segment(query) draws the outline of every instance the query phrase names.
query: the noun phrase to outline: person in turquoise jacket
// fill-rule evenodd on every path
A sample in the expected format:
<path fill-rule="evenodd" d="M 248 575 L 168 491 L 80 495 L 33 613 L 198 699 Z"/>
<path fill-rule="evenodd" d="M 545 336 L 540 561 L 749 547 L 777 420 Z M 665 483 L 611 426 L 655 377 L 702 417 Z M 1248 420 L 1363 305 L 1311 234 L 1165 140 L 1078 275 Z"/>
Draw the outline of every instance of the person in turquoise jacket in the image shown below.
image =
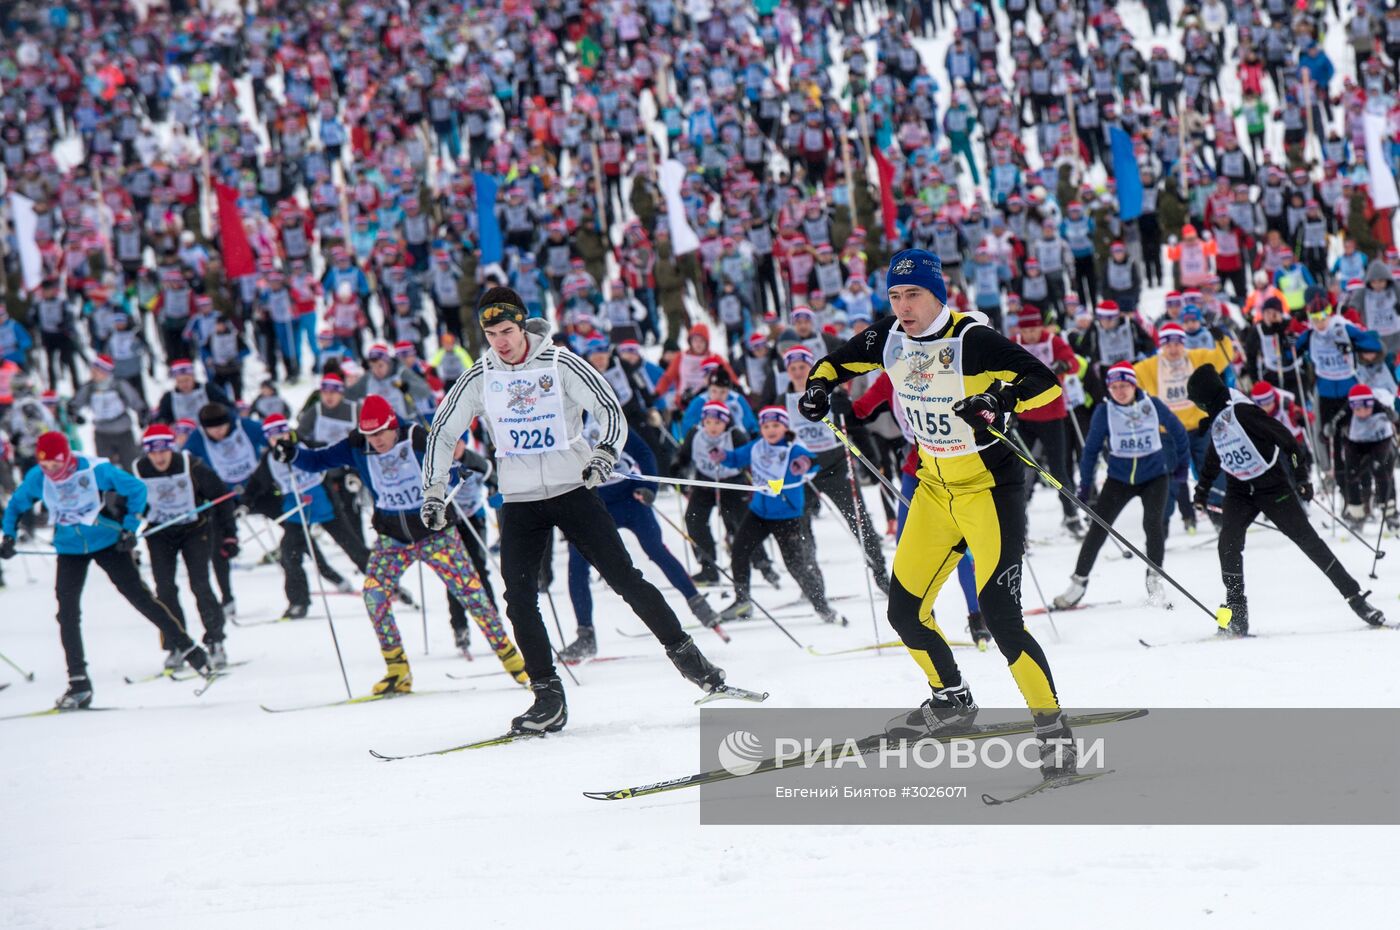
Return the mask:
<path fill-rule="evenodd" d="M 94 693 L 88 676 L 81 633 L 81 597 L 90 566 L 94 563 L 105 572 L 120 595 L 162 632 L 162 640 L 181 652 L 182 659 L 201 675 L 209 676 L 207 654 L 190 637 L 163 603 L 159 601 L 142 580 L 132 555 L 138 539 L 137 533 L 147 501 L 147 486 L 139 479 L 107 461 L 76 455 L 63 434 L 53 430 L 37 437 L 36 464 L 30 468 L 5 507 L 0 540 L 0 559 L 15 556 L 18 519 L 42 501 L 55 527 L 53 545 L 58 555 L 55 581 L 61 642 L 65 652 L 69 679 L 68 689 L 55 704 L 60 711 L 89 708 Z M 122 500 L 117 511 L 105 502 L 109 491 Z"/>

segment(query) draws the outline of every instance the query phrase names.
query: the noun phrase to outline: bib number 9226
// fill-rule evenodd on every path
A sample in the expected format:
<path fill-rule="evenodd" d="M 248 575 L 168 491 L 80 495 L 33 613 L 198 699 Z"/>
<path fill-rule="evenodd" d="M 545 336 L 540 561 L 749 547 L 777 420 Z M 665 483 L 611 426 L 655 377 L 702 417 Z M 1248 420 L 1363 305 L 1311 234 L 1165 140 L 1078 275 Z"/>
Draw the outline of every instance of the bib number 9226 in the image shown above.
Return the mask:
<path fill-rule="evenodd" d="M 511 441 L 514 447 L 519 450 L 536 450 L 553 448 L 555 444 L 555 438 L 550 428 L 540 429 L 510 430 Z"/>

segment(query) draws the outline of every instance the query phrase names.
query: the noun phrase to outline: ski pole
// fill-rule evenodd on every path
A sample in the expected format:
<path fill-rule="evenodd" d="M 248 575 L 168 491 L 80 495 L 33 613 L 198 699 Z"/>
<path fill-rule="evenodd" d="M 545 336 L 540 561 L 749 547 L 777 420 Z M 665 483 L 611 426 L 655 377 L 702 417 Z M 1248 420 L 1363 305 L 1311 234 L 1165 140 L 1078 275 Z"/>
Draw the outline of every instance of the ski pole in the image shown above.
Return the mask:
<path fill-rule="evenodd" d="M 1004 434 L 993 426 L 986 426 L 987 432 L 1004 445 L 1025 464 L 1036 472 L 1048 483 L 1080 509 L 1109 534 L 1117 539 L 1148 566 L 1168 581 L 1196 606 L 1208 615 L 1223 629 L 1228 629 L 1233 613 L 1227 606 L 1214 611 L 1208 608 L 1174 578 L 1132 544 L 1091 508 L 1063 486 L 1059 481 L 1041 467 L 1034 459 L 1027 456 Z"/>
<path fill-rule="evenodd" d="M 227 493 L 152 527 L 148 527 L 140 532 L 136 538 L 143 539 L 181 522 L 190 517 L 195 516 L 237 495 L 238 491 L 229 491 Z"/>
<path fill-rule="evenodd" d="M 1045 616 L 1051 627 L 1057 641 L 1062 641 L 1053 617 L 1054 612 L 1051 603 L 1047 601 L 1040 586 L 1031 561 L 1027 547 L 1023 555 L 1029 574 L 1045 612 Z"/>
<path fill-rule="evenodd" d="M 35 678 L 35 673 L 26 671 L 9 658 L 4 654 L 0 652 L 0 659 L 20 673 L 26 680 L 32 682 Z"/>
<path fill-rule="evenodd" d="M 263 548 L 265 553 L 270 553 L 271 551 L 262 540 L 264 529 L 250 522 L 253 531 L 252 535 L 239 541 L 240 546 L 256 539 Z M 298 510 L 294 509 L 286 512 L 277 518 L 267 521 L 274 526 L 280 525 L 292 516 L 297 514 Z M 308 495 L 301 498 L 301 503 L 309 505 L 311 499 Z M 274 548 L 276 548 L 274 537 Z"/>
<path fill-rule="evenodd" d="M 665 477 L 641 474 L 614 472 L 625 478 L 638 481 L 649 481 L 661 484 L 682 485 L 707 488 L 726 489 L 773 494 L 787 487 L 794 487 L 777 481 L 769 482 L 765 485 L 750 485 L 674 477 Z"/>
<path fill-rule="evenodd" d="M 1384 558 L 1386 552 L 1377 546 L 1373 547 L 1369 542 L 1318 500 L 1314 497 L 1311 502 L 1332 519 L 1335 524 L 1339 524 L 1369 550 L 1373 552 L 1375 559 Z M 1294 491 L 1296 496 L 1296 487 Z"/>
<path fill-rule="evenodd" d="M 1379 549 L 1383 535 L 1385 525 L 1384 510 L 1382 510 L 1382 516 L 1378 523 L 1376 546 L 1373 553 L 1373 560 L 1369 576 L 1373 581 L 1378 579 L 1376 572 L 1377 563 L 1383 554 L 1383 550 Z"/>
<path fill-rule="evenodd" d="M 298 515 L 308 554 L 311 558 L 316 575 L 318 586 L 346 691 L 348 700 L 353 700 L 353 693 L 348 682 L 348 675 L 346 671 L 322 575 L 319 564 L 315 558 L 310 532 L 306 522 L 300 489 L 297 485 L 295 467 L 288 463 L 288 475 L 295 507 L 295 511 L 288 511 Z"/>
<path fill-rule="evenodd" d="M 765 608 L 750 595 L 749 601 L 799 648 L 806 650 L 799 641 Z M 699 552 L 704 551 L 687 532 L 659 511 L 653 511 Z M 733 576 L 718 564 L 715 553 L 708 553 L 717 571 L 725 577 L 731 584 L 735 584 Z"/>
<path fill-rule="evenodd" d="M 873 474 L 897 501 L 901 502 L 908 508 L 912 508 L 910 501 L 906 499 L 899 489 L 872 463 L 868 460 L 841 429 L 837 427 L 831 419 L 828 417 L 821 420 L 841 442 L 849 455 L 853 456 L 865 466 L 867 470 Z"/>
<path fill-rule="evenodd" d="M 852 504 L 856 518 L 859 545 L 862 559 L 866 558 L 865 545 L 864 520 L 862 516 L 864 511 L 863 500 L 860 496 L 860 484 L 855 475 L 851 452 L 848 447 L 844 450 L 852 499 Z M 880 651 L 878 644 L 880 638 L 878 617 L 873 592 L 873 586 L 868 568 L 864 573 L 872 624 L 872 629 L 877 645 L 877 655 Z"/>
<path fill-rule="evenodd" d="M 504 574 L 498 556 L 491 552 L 485 541 L 478 532 L 455 498 L 455 494 L 449 494 L 447 499 L 451 501 L 455 510 L 461 518 L 461 525 L 465 525 L 473 538 L 487 556 L 496 566 L 498 574 L 504 583 Z M 550 647 L 559 663 L 576 685 L 582 686 L 567 661 L 566 663 L 551 642 Z M 552 596 L 549 602 L 553 610 Z M 555 618 L 558 623 L 556 611 Z"/>

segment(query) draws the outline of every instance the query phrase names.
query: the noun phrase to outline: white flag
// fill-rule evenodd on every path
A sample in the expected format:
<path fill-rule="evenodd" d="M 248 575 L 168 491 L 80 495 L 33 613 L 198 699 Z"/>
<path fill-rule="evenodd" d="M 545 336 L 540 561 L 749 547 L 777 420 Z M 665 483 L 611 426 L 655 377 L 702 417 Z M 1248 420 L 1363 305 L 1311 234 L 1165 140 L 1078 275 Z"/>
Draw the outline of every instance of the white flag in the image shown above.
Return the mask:
<path fill-rule="evenodd" d="M 11 217 L 15 240 L 20 259 L 23 285 L 25 289 L 33 291 L 39 288 L 42 278 L 42 260 L 35 238 L 37 223 L 33 200 L 17 192 L 10 193 Z"/>
<path fill-rule="evenodd" d="M 1364 130 L 1369 181 L 1369 192 L 1373 206 L 1377 209 L 1389 209 L 1400 205 L 1400 193 L 1397 189 L 1395 178 L 1386 155 L 1386 140 L 1387 120 L 1384 113 L 1375 113 L 1368 108 L 1364 115 Z"/>
<path fill-rule="evenodd" d="M 674 159 L 668 159 L 660 166 L 660 185 L 666 205 L 673 255 L 678 256 L 697 250 L 700 244 L 698 237 L 689 225 L 681 195 L 681 189 L 686 172 L 684 166 Z"/>

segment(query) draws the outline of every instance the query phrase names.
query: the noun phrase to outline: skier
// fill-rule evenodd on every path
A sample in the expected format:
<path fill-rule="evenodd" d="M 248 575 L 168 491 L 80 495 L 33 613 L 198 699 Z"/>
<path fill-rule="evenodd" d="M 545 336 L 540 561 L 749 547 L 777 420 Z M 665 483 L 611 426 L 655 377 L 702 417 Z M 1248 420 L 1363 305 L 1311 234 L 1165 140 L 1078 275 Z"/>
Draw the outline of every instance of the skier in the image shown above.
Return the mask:
<path fill-rule="evenodd" d="M 68 404 L 69 413 L 80 425 L 83 421 L 77 415 L 83 408 L 91 408 L 94 421 L 95 455 L 110 461 L 121 468 L 129 468 L 140 453 L 134 436 L 131 415 L 135 413 L 139 426 L 144 426 L 147 413 L 145 401 L 131 384 L 114 377 L 115 363 L 107 355 L 99 355 L 94 360 L 91 370 L 91 379 L 80 387 Z"/>
<path fill-rule="evenodd" d="M 929 680 L 932 693 L 919 709 L 901 719 L 894 731 L 931 734 L 955 733 L 972 724 L 979 709 L 945 639 L 931 615 L 931 605 L 964 551 L 973 552 L 982 614 L 1030 709 L 1042 744 L 1042 772 L 1048 779 L 1075 771 L 1076 762 L 1047 661 L 1036 639 L 1025 629 L 1020 602 L 1020 567 L 1026 536 L 1024 467 L 984 426 L 1004 425 L 1005 415 L 1046 405 L 1061 394 L 1055 376 L 1043 363 L 989 327 L 947 306 L 947 289 L 937 254 L 910 248 L 893 256 L 886 282 L 892 312 L 817 364 L 798 408 L 809 421 L 826 417 L 835 385 L 877 368 L 886 369 L 920 448 L 920 479 L 895 555 L 888 610 L 889 621 Z"/>
<path fill-rule="evenodd" d="M 1239 393 L 1229 391 L 1214 368 L 1205 366 L 1194 371 L 1188 383 L 1188 397 L 1208 413 L 1211 443 L 1194 497 L 1197 508 L 1204 509 L 1212 482 L 1222 469 L 1228 474 L 1218 549 L 1226 595 L 1224 607 L 1230 611 L 1227 633 L 1237 636 L 1248 635 L 1249 627 L 1243 570 L 1243 552 L 1248 526 L 1261 512 L 1320 568 L 1359 617 L 1374 627 L 1385 623 L 1384 615 L 1366 600 L 1368 594 L 1344 568 L 1311 525 L 1303 506 L 1314 494 L 1299 447 L 1290 430 Z"/>
<path fill-rule="evenodd" d="M 215 548 L 224 559 L 231 559 L 239 552 L 233 500 L 224 501 L 205 513 L 194 514 L 195 508 L 226 495 L 228 487 L 202 460 L 176 448 L 176 436 L 168 424 L 149 425 L 141 439 L 144 454 L 134 463 L 133 472 L 145 485 L 148 492 L 147 523 L 153 527 L 174 520 L 173 525 L 145 536 L 159 600 L 168 608 L 181 627 L 188 629 L 180 602 L 176 574 L 179 561 L 184 560 L 187 580 L 205 631 L 203 639 L 212 666 L 217 669 L 227 666 L 227 656 L 224 644 L 224 613 L 210 583 L 210 557 Z M 180 668 L 181 652 L 173 642 L 165 642 L 167 673 Z"/>
<path fill-rule="evenodd" d="M 427 526 L 417 512 L 421 502 L 421 462 L 429 435 L 417 424 L 402 425 L 388 401 L 375 393 L 360 402 L 357 432 L 330 447 L 311 449 L 283 435 L 273 447 L 272 457 L 278 462 L 311 473 L 337 468 L 353 467 L 375 499 L 372 525 L 380 537 L 371 551 L 363 588 L 364 602 L 377 635 L 387 674 L 373 686 L 373 694 L 410 693 L 413 680 L 391 604 L 402 576 L 416 560 L 431 568 L 471 613 L 509 674 L 523 683 L 525 664 L 505 633 L 456 532 L 443 532 L 447 522 Z"/>
<path fill-rule="evenodd" d="M 1099 454 L 1106 441 L 1108 448 L 1107 477 L 1094 505 L 1096 512 L 1110 525 L 1134 497 L 1142 499 L 1147 558 L 1161 566 L 1164 553 L 1164 511 L 1169 498 L 1171 475 L 1190 458 L 1190 443 L 1185 428 L 1165 401 L 1140 389 L 1136 370 L 1130 362 L 1119 362 L 1106 372 L 1107 398 L 1095 410 L 1085 442 L 1078 495 L 1082 501 L 1090 501 Z M 1082 601 L 1094 562 L 1109 533 L 1095 521 L 1087 531 L 1068 590 L 1054 599 L 1053 607 L 1068 609 Z M 1165 594 L 1160 576 L 1149 567 L 1146 571 L 1146 590 L 1150 603 L 1162 604 Z"/>
<path fill-rule="evenodd" d="M 589 363 L 548 340 L 549 323 L 529 319 L 523 299 L 511 289 L 497 286 L 485 291 L 479 301 L 479 320 L 490 346 L 456 385 L 437 410 L 423 467 L 422 518 L 427 527 L 441 529 L 447 522 L 447 480 L 455 443 L 477 415 L 484 414 L 494 441 L 500 493 L 501 557 L 507 609 L 522 651 L 535 699 L 531 707 L 511 721 L 513 732 L 555 732 L 567 723 L 567 706 L 538 606 L 538 571 L 554 526 L 561 530 L 654 633 L 681 674 L 708 693 L 724 685 L 724 672 L 705 659 L 659 591 L 636 569 L 600 498 L 589 492 L 611 475 L 628 432 L 620 406 L 609 384 Z M 599 422 L 601 440 L 591 453 L 582 435 L 582 415 L 585 410 Z"/>
<path fill-rule="evenodd" d="M 68 669 L 68 690 L 55 702 L 60 711 L 87 708 L 92 704 L 93 686 L 88 676 L 81 633 L 81 598 L 90 565 L 95 564 L 105 572 L 120 595 L 159 630 L 163 641 L 179 652 L 181 660 L 207 678 L 212 674 L 206 652 L 194 643 L 163 603 L 144 584 L 131 553 L 137 542 L 136 530 L 147 501 L 147 488 L 140 480 L 112 464 L 75 454 L 62 433 L 51 431 L 38 437 L 35 466 L 29 469 L 6 505 L 0 531 L 0 560 L 15 556 L 18 518 L 41 501 L 49 511 L 55 528 L 53 544 L 58 556 L 55 578 L 60 634 Z M 103 498 L 111 491 L 124 503 L 124 514 L 109 509 Z"/>
<path fill-rule="evenodd" d="M 1362 524 L 1369 513 L 1379 513 L 1389 530 L 1400 529 L 1400 516 L 1396 509 L 1394 471 L 1395 453 L 1394 409 L 1386 405 L 1376 391 L 1366 384 L 1356 384 L 1349 391 L 1347 408 L 1329 425 L 1334 435 L 1341 437 L 1346 505 L 1343 517 L 1355 528 Z M 1370 494 L 1374 487 L 1375 510 L 1370 509 Z"/>

